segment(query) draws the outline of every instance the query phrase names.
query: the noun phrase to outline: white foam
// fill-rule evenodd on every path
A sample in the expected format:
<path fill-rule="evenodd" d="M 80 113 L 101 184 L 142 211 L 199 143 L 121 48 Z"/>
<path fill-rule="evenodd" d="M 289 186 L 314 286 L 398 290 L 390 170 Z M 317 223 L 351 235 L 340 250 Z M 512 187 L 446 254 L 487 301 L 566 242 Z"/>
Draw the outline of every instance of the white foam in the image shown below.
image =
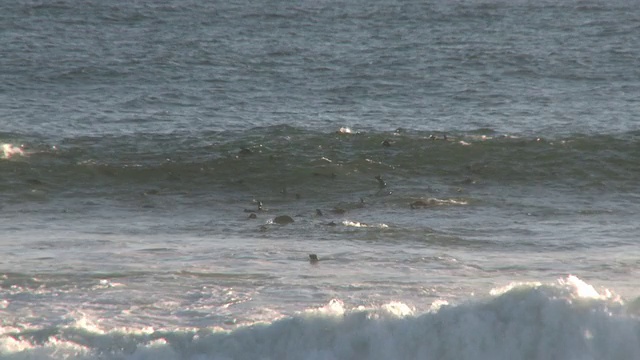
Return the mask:
<path fill-rule="evenodd" d="M 589 299 L 594 299 L 607 300 L 613 298 L 613 294 L 609 290 L 605 290 L 601 295 L 593 286 L 588 284 L 572 274 L 565 279 L 559 279 L 558 282 L 561 286 L 567 287 L 575 297 Z"/>
<path fill-rule="evenodd" d="M 425 199 L 421 199 L 414 202 L 409 205 L 414 208 L 423 208 L 439 206 L 453 205 L 455 206 L 464 205 L 468 205 L 468 201 L 460 199 L 446 199 L 430 198 Z"/>
<path fill-rule="evenodd" d="M 336 316 L 340 316 L 344 315 L 345 311 L 344 303 L 338 299 L 332 299 L 329 303 L 324 306 L 318 308 L 305 310 L 307 314 L 315 314 Z"/>
<path fill-rule="evenodd" d="M 13 144 L 5 143 L 0 145 L 1 150 L 2 148 L 2 158 L 9 159 L 16 156 L 25 156 L 26 154 L 22 148 L 18 146 L 14 146 Z"/>
<path fill-rule="evenodd" d="M 623 306 L 607 295 L 607 291 L 599 291 L 573 275 L 547 286 L 536 283 L 515 284 L 481 300 L 474 298 L 457 305 L 445 305 L 445 300 L 437 300 L 429 313 L 418 314 L 409 306 L 401 302 L 393 302 L 378 306 L 350 308 L 337 298 L 324 306 L 268 323 L 251 325 L 231 331 L 204 329 L 135 331 L 124 329 L 101 330 L 91 321 L 78 321 L 66 327 L 42 331 L 0 332 L 0 353 L 3 359 L 238 359 L 284 360 L 289 359 L 360 359 L 385 360 L 389 359 L 478 360 L 596 359 L 625 360 L 640 358 L 640 321 L 625 314 Z"/>
<path fill-rule="evenodd" d="M 344 220 L 343 222 L 342 220 L 342 225 L 349 227 L 364 228 L 372 227 L 377 228 L 386 228 L 390 227 L 388 225 L 383 223 L 375 224 L 369 224 L 363 223 L 356 221 Z"/>

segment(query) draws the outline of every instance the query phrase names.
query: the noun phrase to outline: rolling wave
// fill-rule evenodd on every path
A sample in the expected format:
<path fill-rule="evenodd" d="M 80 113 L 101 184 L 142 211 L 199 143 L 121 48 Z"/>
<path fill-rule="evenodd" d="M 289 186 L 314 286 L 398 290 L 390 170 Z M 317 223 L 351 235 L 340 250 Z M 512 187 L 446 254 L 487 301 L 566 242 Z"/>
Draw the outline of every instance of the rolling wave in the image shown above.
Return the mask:
<path fill-rule="evenodd" d="M 450 305 L 445 301 L 435 301 L 430 312 L 416 315 L 407 305 L 396 302 L 369 308 L 346 309 L 341 301 L 333 300 L 325 306 L 268 323 L 258 323 L 229 330 L 218 328 L 204 329 L 102 329 L 97 322 L 81 316 L 65 325 L 38 329 L 4 323 L 0 340 L 0 353 L 4 359 L 18 359 L 36 357 L 43 359 L 88 359 L 98 357 L 104 359 L 410 359 L 527 359 L 631 359 L 640 357 L 640 326 L 637 318 L 627 313 L 627 308 L 616 296 L 605 290 L 599 292 L 576 277 L 570 276 L 550 285 L 522 284 L 494 290 L 490 298 L 464 302 L 458 305 Z"/>
<path fill-rule="evenodd" d="M 4 133 L 0 138 L 5 153 L 0 153 L 0 167 L 5 191 L 26 186 L 45 188 L 53 193 L 64 189 L 66 194 L 88 188 L 113 188 L 119 190 L 171 189 L 181 191 L 197 189 L 209 191 L 266 187 L 283 192 L 288 186 L 312 195 L 315 188 L 328 186 L 340 193 L 372 190 L 387 184 L 397 189 L 428 186 L 517 185 L 536 185 L 620 189 L 636 188 L 635 178 L 640 174 L 638 133 L 613 135 L 589 136 L 577 135 L 565 138 L 529 138 L 494 133 L 489 129 L 463 133 L 428 133 L 399 130 L 391 132 L 370 132 L 340 131 L 324 133 L 307 131 L 289 126 L 274 126 L 238 133 L 223 132 L 194 135 L 184 134 L 143 134 L 128 136 L 83 137 L 66 139 L 55 145 L 32 137 Z M 375 180 L 380 175 L 384 177 L 386 184 Z"/>

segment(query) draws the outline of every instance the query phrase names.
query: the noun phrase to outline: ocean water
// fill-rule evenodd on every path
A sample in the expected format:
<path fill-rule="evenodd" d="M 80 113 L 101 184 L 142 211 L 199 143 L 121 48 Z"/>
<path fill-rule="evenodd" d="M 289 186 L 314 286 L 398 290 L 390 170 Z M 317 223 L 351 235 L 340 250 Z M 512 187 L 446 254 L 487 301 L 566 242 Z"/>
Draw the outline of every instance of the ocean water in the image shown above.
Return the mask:
<path fill-rule="evenodd" d="M 192 0 L 123 1 L 21 0 L 0 5 L 0 359 L 524 359 L 640 359 L 640 182 L 640 9 L 633 1 L 463 1 L 216 1 Z"/>

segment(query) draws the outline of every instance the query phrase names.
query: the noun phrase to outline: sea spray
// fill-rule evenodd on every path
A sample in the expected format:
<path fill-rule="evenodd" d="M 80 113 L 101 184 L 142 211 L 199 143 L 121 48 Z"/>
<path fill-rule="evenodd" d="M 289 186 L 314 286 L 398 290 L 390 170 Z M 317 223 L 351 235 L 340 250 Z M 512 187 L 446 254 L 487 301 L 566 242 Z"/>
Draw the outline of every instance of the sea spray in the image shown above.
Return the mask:
<path fill-rule="evenodd" d="M 105 331 L 77 323 L 73 326 L 38 330 L 5 330 L 0 341 L 0 353 L 3 359 L 37 358 L 46 359 L 89 359 L 97 357 L 105 359 L 341 359 L 405 359 L 462 360 L 498 359 L 511 360 L 586 359 L 626 360 L 640 358 L 640 323 L 637 318 L 625 314 L 625 308 L 622 302 L 596 290 L 576 277 L 569 277 L 551 285 L 521 284 L 484 299 L 467 300 L 457 305 L 440 304 L 439 309 L 417 315 L 405 304 L 395 302 L 376 307 L 347 309 L 341 301 L 333 300 L 325 306 L 269 323 L 259 323 L 229 331 L 211 329 L 138 331 L 120 329 Z"/>

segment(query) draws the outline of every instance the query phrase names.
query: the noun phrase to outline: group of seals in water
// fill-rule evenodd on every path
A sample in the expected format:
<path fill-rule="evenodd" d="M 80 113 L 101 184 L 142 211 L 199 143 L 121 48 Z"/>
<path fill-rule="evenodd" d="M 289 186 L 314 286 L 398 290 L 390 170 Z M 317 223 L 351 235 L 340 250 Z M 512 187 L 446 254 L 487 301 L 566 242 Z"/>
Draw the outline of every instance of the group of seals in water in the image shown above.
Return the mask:
<path fill-rule="evenodd" d="M 295 222 L 291 216 L 285 215 L 279 215 L 272 219 L 272 222 L 276 224 L 283 225 L 290 224 Z M 262 212 L 267 210 L 263 208 L 263 201 L 257 201 L 257 211 L 246 209 L 243 211 L 250 213 L 249 219 L 257 219 L 257 215 L 256 212 Z M 410 204 L 411 209 L 426 207 L 432 204 L 423 200 L 418 200 L 411 203 Z M 377 182 L 380 191 L 387 187 L 387 183 L 379 174 L 374 177 Z M 310 264 L 317 264 L 320 260 L 316 254 L 308 254 Z M 254 154 L 251 150 L 243 147 L 238 154 L 244 156 Z M 390 147 L 395 142 L 386 139 L 381 142 L 382 147 Z M 346 212 L 344 209 L 336 207 L 330 211 L 337 214 L 342 214 Z M 316 216 L 323 216 L 323 212 L 319 209 L 316 209 Z M 431 140 L 441 140 L 432 134 L 429 138 Z M 333 226 L 338 225 L 332 220 L 331 222 L 325 225 Z M 364 199 L 360 198 L 360 206 L 364 205 Z M 350 133 L 350 131 L 345 131 L 342 129 L 338 133 Z M 448 139 L 445 134 L 441 139 L 447 141 Z M 319 176 L 324 175 L 319 173 L 313 173 L 314 176 Z M 337 175 L 333 172 L 330 177 L 335 178 Z M 296 194 L 296 198 L 300 198 L 300 194 Z M 286 189 L 283 189 L 283 193 L 286 194 Z"/>
<path fill-rule="evenodd" d="M 257 219 L 257 212 L 262 212 L 267 210 L 262 206 L 264 206 L 262 201 L 257 201 L 257 209 L 255 210 L 248 209 L 244 209 L 244 212 L 249 213 L 250 213 L 248 217 L 250 219 Z M 294 222 L 293 218 L 287 215 L 279 215 L 281 216 L 276 216 L 272 221 L 277 224 L 283 225 L 292 223 Z"/>

